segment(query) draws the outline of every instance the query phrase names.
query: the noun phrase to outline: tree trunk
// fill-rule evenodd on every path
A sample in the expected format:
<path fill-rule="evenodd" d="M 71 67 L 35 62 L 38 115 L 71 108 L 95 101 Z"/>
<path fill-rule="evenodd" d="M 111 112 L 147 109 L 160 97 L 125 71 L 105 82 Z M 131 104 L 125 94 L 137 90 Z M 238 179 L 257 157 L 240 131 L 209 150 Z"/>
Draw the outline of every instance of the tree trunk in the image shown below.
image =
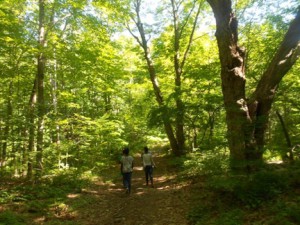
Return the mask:
<path fill-rule="evenodd" d="M 141 2 L 140 0 L 136 0 L 135 5 L 135 12 L 137 17 L 136 19 L 132 18 L 134 20 L 139 32 L 140 36 L 140 38 L 139 38 L 132 33 L 130 29 L 129 30 L 133 36 L 137 41 L 142 48 L 144 53 L 144 57 L 147 63 L 147 66 L 153 88 L 156 98 L 156 100 L 160 108 L 165 108 L 165 105 L 156 74 L 156 72 L 153 61 L 151 57 L 150 49 L 149 49 L 143 25 L 140 18 L 140 10 Z M 182 155 L 182 149 L 180 149 L 178 143 L 174 134 L 173 128 L 171 124 L 171 122 L 168 116 L 163 116 L 162 118 L 165 130 L 173 153 L 178 156 Z"/>
<path fill-rule="evenodd" d="M 292 21 L 286 34 L 278 49 L 259 82 L 255 91 L 251 97 L 248 105 L 251 117 L 255 120 L 254 127 L 255 140 L 257 144 L 259 153 L 258 157 L 262 157 L 263 147 L 265 143 L 264 136 L 267 126 L 269 116 L 273 101 L 279 84 L 282 79 L 292 67 L 294 65 L 300 54 L 300 8 L 299 8 L 295 19 Z"/>
<path fill-rule="evenodd" d="M 189 12 L 189 16 L 185 20 L 181 21 L 178 19 L 180 18 L 178 14 L 182 1 L 171 0 L 173 18 L 174 40 L 174 60 L 175 82 L 175 92 L 176 114 L 176 137 L 178 144 L 179 149 L 184 153 L 185 151 L 185 138 L 184 125 L 185 105 L 182 99 L 182 79 L 183 71 L 187 56 L 191 47 L 194 34 L 196 26 L 200 12 L 202 4 L 199 3 L 193 23 L 193 27 L 190 33 L 189 40 L 183 55 L 182 60 L 180 54 L 180 47 L 182 38 L 182 34 L 186 27 L 186 25 L 191 17 L 193 11 L 196 6 L 197 1 L 194 1 L 192 6 Z"/>
<path fill-rule="evenodd" d="M 213 10 L 216 21 L 216 36 L 218 44 L 221 69 L 222 89 L 226 113 L 226 117 L 230 154 L 231 168 L 234 170 L 256 169 L 263 161 L 264 136 L 272 103 L 279 83 L 284 75 L 285 75 L 295 62 L 299 52 L 300 25 L 299 10 L 296 18 L 291 24 L 289 29 L 282 43 L 266 71 L 263 75 L 252 97 L 248 102 L 245 93 L 245 50 L 238 45 L 238 22 L 232 11 L 230 0 L 208 0 L 209 3 Z"/>
<path fill-rule="evenodd" d="M 172 6 L 174 29 L 174 60 L 175 82 L 175 92 L 176 114 L 176 137 L 178 144 L 178 148 L 184 151 L 185 147 L 184 123 L 184 104 L 182 100 L 181 82 L 182 70 L 180 63 L 180 39 L 181 37 L 179 24 L 178 17 L 179 19 L 178 12 L 178 6 L 174 0 L 171 0 Z"/>
<path fill-rule="evenodd" d="M 10 81 L 9 86 L 8 94 L 7 99 L 7 112 L 6 110 L 7 115 L 5 123 L 2 146 L 1 163 L 1 167 L 3 167 L 6 165 L 7 147 L 8 140 L 10 129 L 12 113 L 12 104 L 11 100 L 12 92 L 12 81 Z"/>
<path fill-rule="evenodd" d="M 180 56 L 180 42 L 182 39 L 182 34 L 187 25 L 192 13 L 193 12 L 198 1 L 193 1 L 192 6 L 187 16 L 184 21 L 180 21 L 178 13 L 181 9 L 182 5 L 182 1 L 171 0 L 173 18 L 174 38 L 174 55 L 175 89 L 174 87 L 176 109 L 175 124 L 172 124 L 168 115 L 164 115 L 162 119 L 163 119 L 164 127 L 170 143 L 173 153 L 178 156 L 185 154 L 185 139 L 184 124 L 185 106 L 182 100 L 182 92 L 181 81 L 184 67 L 192 42 L 197 22 L 202 4 L 200 3 L 193 22 L 193 26 L 182 59 Z M 131 17 L 135 23 L 140 35 L 140 39 L 132 33 L 130 29 L 129 30 L 133 36 L 137 41 L 143 49 L 145 58 L 147 62 L 148 69 L 156 98 L 159 106 L 162 109 L 166 107 L 159 87 L 155 69 L 154 64 L 152 60 L 143 25 L 140 18 L 140 14 L 141 0 L 136 0 L 134 4 L 135 10 L 136 18 Z"/>
<path fill-rule="evenodd" d="M 45 21 L 45 4 L 44 0 L 39 0 L 39 52 L 37 62 L 37 108 L 38 112 L 37 113 L 38 117 L 37 138 L 37 142 L 36 167 L 37 171 L 36 172 L 37 178 L 38 180 L 41 175 L 43 167 L 43 146 L 44 124 L 45 105 L 44 100 L 44 82 L 45 58 L 44 51 L 46 42 Z"/>
<path fill-rule="evenodd" d="M 57 97 L 57 73 L 57 64 L 55 60 L 54 70 L 54 74 L 52 75 L 50 74 L 51 91 L 52 101 L 54 113 L 54 114 L 55 119 L 58 115 L 58 110 L 57 106 L 58 102 Z M 55 127 L 52 132 L 52 142 L 56 144 L 56 146 L 59 145 L 60 141 L 60 127 L 56 122 L 54 125 Z"/>
<path fill-rule="evenodd" d="M 28 150 L 26 154 L 25 152 L 25 162 L 27 159 L 27 179 L 30 180 L 32 179 L 33 171 L 33 161 L 32 154 L 34 150 L 35 134 L 35 110 L 37 98 L 37 79 L 35 79 L 34 82 L 30 98 L 29 105 L 28 115 L 29 131 Z"/>
<path fill-rule="evenodd" d="M 150 54 L 148 51 L 148 47 L 145 52 L 145 57 L 147 62 L 149 74 L 150 74 L 150 77 L 153 87 L 157 102 L 159 106 L 159 107 L 164 108 L 165 106 L 158 82 L 157 80 L 156 73 L 153 63 L 152 59 L 150 58 Z M 179 146 L 175 136 L 174 133 L 171 123 L 168 116 L 163 115 L 163 117 L 162 117 L 165 130 L 169 140 L 171 148 L 174 154 L 174 155 L 178 156 L 182 155 L 182 150 Z"/>
<path fill-rule="evenodd" d="M 286 153 L 288 152 L 289 153 L 289 157 L 288 157 L 291 162 L 294 160 L 292 148 L 293 147 L 291 141 L 289 134 L 283 119 L 281 115 L 277 109 L 276 113 L 278 117 L 284 134 L 286 141 L 288 149 L 288 151 L 285 151 L 283 152 L 282 157 L 283 155 L 282 159 L 285 160 L 287 159 L 287 155 Z"/>

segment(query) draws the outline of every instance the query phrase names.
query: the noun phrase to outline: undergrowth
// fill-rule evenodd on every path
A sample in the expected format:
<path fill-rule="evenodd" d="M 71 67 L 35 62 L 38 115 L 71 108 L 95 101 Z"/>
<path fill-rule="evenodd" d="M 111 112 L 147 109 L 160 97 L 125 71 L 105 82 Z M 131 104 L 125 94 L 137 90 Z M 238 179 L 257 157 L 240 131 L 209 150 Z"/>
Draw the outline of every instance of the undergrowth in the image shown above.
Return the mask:
<path fill-rule="evenodd" d="M 300 166 L 296 164 L 292 166 L 273 168 L 267 167 L 261 171 L 250 174 L 238 175 L 233 175 L 227 172 L 223 174 L 219 172 L 223 162 L 219 155 L 214 158 L 195 158 L 191 157 L 186 164 L 186 169 L 182 174 L 188 174 L 198 180 L 205 179 L 201 192 L 196 190 L 192 193 L 194 201 L 188 215 L 188 219 L 192 225 L 220 225 L 237 225 L 250 224 L 265 225 L 278 224 L 278 221 L 284 225 L 300 224 Z M 207 174 L 208 165 L 211 169 L 209 174 Z M 206 171 L 203 173 L 204 167 Z"/>
<path fill-rule="evenodd" d="M 73 193 L 80 193 L 83 187 L 85 187 L 90 184 L 90 179 L 86 176 L 78 175 L 71 171 L 64 171 L 56 175 L 45 177 L 37 184 L 33 184 L 29 182 L 18 183 L 14 183 L 14 181 L 7 181 L 1 185 L 0 194 L 0 202 L 3 206 L 0 212 L 0 225 L 13 225 L 34 224 L 31 219 L 36 216 L 51 218 L 55 218 L 55 213 L 63 206 L 68 194 Z"/>

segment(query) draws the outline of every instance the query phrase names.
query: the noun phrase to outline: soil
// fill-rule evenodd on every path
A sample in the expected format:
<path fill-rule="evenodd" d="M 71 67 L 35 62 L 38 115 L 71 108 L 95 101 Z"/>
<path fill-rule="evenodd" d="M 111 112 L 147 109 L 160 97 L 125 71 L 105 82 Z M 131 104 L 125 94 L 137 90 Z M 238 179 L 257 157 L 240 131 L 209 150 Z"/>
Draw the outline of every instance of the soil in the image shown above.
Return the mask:
<path fill-rule="evenodd" d="M 183 182 L 177 182 L 175 168 L 170 168 L 167 164 L 167 158 L 159 156 L 154 157 L 156 167 L 154 170 L 154 188 L 145 185 L 144 173 L 138 155 L 135 159 L 135 166 L 132 178 L 132 191 L 130 195 L 126 194 L 122 186 L 122 178 L 117 165 L 111 170 L 104 174 L 103 179 L 96 182 L 93 186 L 88 189 L 83 190 L 81 194 L 69 196 L 70 205 L 74 205 L 79 200 L 87 203 L 78 207 L 76 211 L 68 210 L 70 213 L 62 215 L 66 220 L 68 218 L 77 224 L 88 225 L 113 225 L 117 224 L 130 225 L 183 225 L 188 224 L 186 215 L 189 208 L 188 200 L 189 196 L 188 186 Z M 114 179 L 109 180 L 111 177 Z"/>

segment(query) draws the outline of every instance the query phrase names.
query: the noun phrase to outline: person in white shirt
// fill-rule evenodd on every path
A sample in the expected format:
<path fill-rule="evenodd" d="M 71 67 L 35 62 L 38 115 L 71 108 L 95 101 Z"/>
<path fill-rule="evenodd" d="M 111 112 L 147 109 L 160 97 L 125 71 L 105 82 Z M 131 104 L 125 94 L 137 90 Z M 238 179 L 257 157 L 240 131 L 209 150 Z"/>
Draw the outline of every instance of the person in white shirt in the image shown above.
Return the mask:
<path fill-rule="evenodd" d="M 148 187 L 149 181 L 150 178 L 151 186 L 154 187 L 153 182 L 153 167 L 155 167 L 155 163 L 154 163 L 152 155 L 149 151 L 148 147 L 144 147 L 144 153 L 142 155 L 143 167 L 145 172 L 146 184 Z"/>
<path fill-rule="evenodd" d="M 134 161 L 133 157 L 129 155 L 129 148 L 125 148 L 123 151 L 123 155 L 120 161 L 121 163 L 121 170 L 123 175 L 123 179 L 124 185 L 126 189 L 126 193 L 129 194 L 131 193 L 131 180 L 133 168 L 133 161 Z"/>

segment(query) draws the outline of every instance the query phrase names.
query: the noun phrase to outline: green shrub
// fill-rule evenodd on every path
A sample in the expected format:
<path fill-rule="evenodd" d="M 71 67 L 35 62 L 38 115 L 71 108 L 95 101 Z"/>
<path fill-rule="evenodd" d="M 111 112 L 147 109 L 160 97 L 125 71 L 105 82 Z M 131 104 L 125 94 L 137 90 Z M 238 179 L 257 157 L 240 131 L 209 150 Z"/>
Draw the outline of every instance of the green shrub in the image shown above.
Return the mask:
<path fill-rule="evenodd" d="M 0 214 L 0 225 L 24 225 L 26 224 L 24 219 L 21 216 L 17 215 L 14 213 L 10 211 L 5 211 L 1 213 Z"/>
<path fill-rule="evenodd" d="M 57 189 L 59 192 L 59 190 L 63 192 L 81 192 L 81 190 L 82 188 L 90 183 L 90 180 L 85 178 L 82 178 L 80 173 L 79 173 L 75 171 L 63 171 L 58 174 L 54 176 L 53 175 L 52 181 L 50 187 L 53 189 Z"/>
<path fill-rule="evenodd" d="M 212 216 L 212 215 L 216 209 L 210 202 L 204 202 L 201 204 L 199 204 L 195 206 L 189 211 L 188 215 L 188 219 L 191 224 L 203 224 L 204 222 L 208 222 Z"/>
<path fill-rule="evenodd" d="M 234 187 L 233 193 L 236 199 L 237 199 L 248 206 L 252 208 L 256 208 L 260 206 L 264 201 L 270 200 L 274 198 L 283 192 L 287 190 L 288 186 L 287 177 L 285 177 L 281 174 L 276 172 L 272 172 L 262 171 L 264 172 L 259 172 L 253 175 L 253 177 L 245 181 L 240 183 Z"/>
<path fill-rule="evenodd" d="M 5 203 L 11 200 L 12 198 L 12 196 L 7 192 L 8 191 L 2 190 L 0 192 L 0 203 Z"/>
<path fill-rule="evenodd" d="M 218 217 L 214 223 L 216 225 L 243 225 L 244 223 L 243 221 L 244 213 L 242 210 L 238 209 L 235 209 L 227 211 L 221 213 Z"/>
<path fill-rule="evenodd" d="M 300 207 L 295 205 L 290 207 L 289 207 L 285 210 L 287 214 L 287 219 L 290 219 L 288 220 L 296 224 L 300 224 Z"/>
<path fill-rule="evenodd" d="M 207 184 L 209 189 L 216 192 L 224 201 L 228 201 L 237 203 L 241 203 L 241 205 L 245 205 L 250 208 L 256 208 L 260 206 L 263 202 L 273 199 L 277 196 L 285 191 L 289 188 L 289 184 L 287 175 L 274 171 L 261 171 L 263 172 L 258 172 L 248 177 L 246 176 L 228 176 L 230 177 L 222 176 L 214 177 L 209 180 Z"/>
<path fill-rule="evenodd" d="M 193 177 L 193 176 L 206 175 L 219 175 L 227 173 L 229 169 L 228 164 L 229 166 L 229 160 L 228 155 L 225 154 L 224 151 L 218 150 L 214 150 L 216 151 L 212 151 L 202 152 L 204 153 L 197 152 L 189 154 L 189 157 L 184 159 L 183 166 L 184 171 L 183 172 L 184 176 Z"/>

